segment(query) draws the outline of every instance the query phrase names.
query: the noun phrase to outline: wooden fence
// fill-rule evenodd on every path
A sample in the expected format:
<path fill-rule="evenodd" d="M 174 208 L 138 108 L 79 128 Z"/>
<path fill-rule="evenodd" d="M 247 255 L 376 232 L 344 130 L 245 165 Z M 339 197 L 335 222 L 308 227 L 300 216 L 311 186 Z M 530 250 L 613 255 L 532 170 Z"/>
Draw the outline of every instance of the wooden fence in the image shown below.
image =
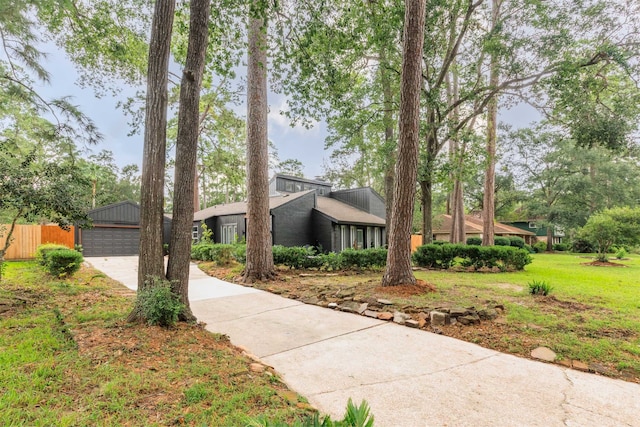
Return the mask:
<path fill-rule="evenodd" d="M 39 244 L 50 243 L 60 244 L 74 249 L 74 227 L 70 227 L 68 231 L 62 229 L 56 225 L 16 225 L 12 236 L 13 240 L 5 255 L 5 259 L 9 260 L 28 259 L 32 259 Z M 4 235 L 0 238 L 0 246 L 4 246 L 6 239 Z M 10 225 L 4 225 L 5 229 L 4 234 L 8 232 Z"/>
<path fill-rule="evenodd" d="M 416 251 L 417 247 L 422 245 L 422 235 L 412 235 L 411 238 L 411 251 L 412 253 Z"/>

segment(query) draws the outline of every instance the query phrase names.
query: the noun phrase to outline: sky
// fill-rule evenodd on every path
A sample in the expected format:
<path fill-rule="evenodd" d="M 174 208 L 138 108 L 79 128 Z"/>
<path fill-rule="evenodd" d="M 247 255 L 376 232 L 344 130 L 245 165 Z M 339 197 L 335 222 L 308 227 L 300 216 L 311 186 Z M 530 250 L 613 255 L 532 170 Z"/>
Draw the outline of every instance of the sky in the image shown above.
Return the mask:
<path fill-rule="evenodd" d="M 51 84 L 38 88 L 44 97 L 52 98 L 71 95 L 71 102 L 94 121 L 104 138 L 100 143 L 89 148 L 94 153 L 104 150 L 112 151 L 117 165 L 121 168 L 128 164 L 142 165 L 143 139 L 142 133 L 128 136 L 131 130 L 128 124 L 129 119 L 123 111 L 117 107 L 118 101 L 123 101 L 136 92 L 136 88 L 123 85 L 121 94 L 117 97 L 107 96 L 98 99 L 91 88 L 81 88 L 77 83 L 78 75 L 73 64 L 67 58 L 65 54 L 54 45 L 48 44 L 41 49 L 49 55 L 44 65 L 51 74 Z M 329 162 L 331 153 L 324 148 L 324 142 L 327 135 L 326 123 L 321 122 L 309 129 L 302 126 L 291 127 L 288 119 L 279 113 L 286 105 L 286 97 L 271 92 L 268 99 L 270 111 L 268 116 L 269 138 L 276 146 L 280 160 L 296 159 L 302 162 L 305 177 L 314 178 L 323 174 L 323 164 Z M 521 104 L 509 109 L 500 109 L 500 120 L 515 127 L 523 127 L 538 119 L 540 115 L 531 107 Z M 245 106 L 239 106 L 238 111 L 241 115 Z"/>
<path fill-rule="evenodd" d="M 51 73 L 51 82 L 47 85 L 39 85 L 38 90 L 47 98 L 71 96 L 71 103 L 78 106 L 80 110 L 94 121 L 104 139 L 96 146 L 89 147 L 94 154 L 104 149 L 112 151 L 117 165 L 121 167 L 131 163 L 142 166 L 143 140 L 143 133 L 127 136 L 130 132 L 129 119 L 123 111 L 117 107 L 118 101 L 124 101 L 127 97 L 135 94 L 137 88 L 123 84 L 121 94 L 117 97 L 105 96 L 98 99 L 91 88 L 82 88 L 77 84 L 78 74 L 73 63 L 54 45 L 47 45 L 41 48 L 47 55 L 47 59 L 43 65 Z M 286 104 L 286 98 L 270 92 L 269 97 L 268 133 L 278 152 L 278 157 L 282 161 L 290 158 L 300 160 L 304 166 L 303 171 L 306 177 L 313 178 L 323 173 L 322 166 L 325 160 L 329 160 L 330 152 L 324 149 L 324 140 L 327 134 L 325 123 L 318 123 L 310 129 L 301 126 L 291 127 L 288 119 L 279 113 Z M 239 106 L 237 112 L 244 116 L 245 106 Z"/>

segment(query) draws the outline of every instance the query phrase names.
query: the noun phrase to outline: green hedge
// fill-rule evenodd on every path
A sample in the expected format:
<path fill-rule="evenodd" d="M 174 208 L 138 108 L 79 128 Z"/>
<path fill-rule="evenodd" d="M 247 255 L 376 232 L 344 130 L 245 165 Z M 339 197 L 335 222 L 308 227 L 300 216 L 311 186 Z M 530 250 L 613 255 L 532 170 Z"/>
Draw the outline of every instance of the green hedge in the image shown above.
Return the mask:
<path fill-rule="evenodd" d="M 455 244 L 441 245 L 435 245 L 431 244 L 418 247 L 412 258 L 415 264 L 422 267 L 441 269 L 448 269 L 455 265 L 459 265 L 467 267 L 472 267 L 477 270 L 484 267 L 491 268 L 498 267 L 501 271 L 514 270 L 523 270 L 526 264 L 530 264 L 532 260 L 527 250 L 509 246 L 484 246 Z"/>
<path fill-rule="evenodd" d="M 57 277 L 70 276 L 79 270 L 84 259 L 81 253 L 67 248 L 61 249 L 47 251 L 44 258 L 46 262 L 44 266 L 47 271 L 52 275 Z"/>
<path fill-rule="evenodd" d="M 498 236 L 494 236 L 494 245 L 499 246 L 511 246 L 511 242 L 509 238 L 507 237 Z"/>
<path fill-rule="evenodd" d="M 246 246 L 241 244 L 232 245 L 228 244 L 198 243 L 191 246 L 191 258 L 202 261 L 214 261 L 218 265 L 222 266 L 227 265 L 234 259 L 242 263 L 246 257 Z"/>

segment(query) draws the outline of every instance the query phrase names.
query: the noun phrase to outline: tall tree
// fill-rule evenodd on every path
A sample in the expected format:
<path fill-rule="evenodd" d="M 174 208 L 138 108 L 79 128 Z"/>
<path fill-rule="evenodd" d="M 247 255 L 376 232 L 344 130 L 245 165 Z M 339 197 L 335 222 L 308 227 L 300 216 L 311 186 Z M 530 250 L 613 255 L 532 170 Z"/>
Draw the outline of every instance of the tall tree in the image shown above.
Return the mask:
<path fill-rule="evenodd" d="M 426 0 L 405 0 L 405 13 L 401 83 L 401 96 L 399 120 L 399 138 L 394 188 L 393 209 L 388 237 L 389 245 L 386 269 L 382 281 L 382 286 L 392 286 L 416 283 L 411 266 L 411 235 L 419 150 L 420 90 L 422 75 L 422 58 L 426 4 Z"/>
<path fill-rule="evenodd" d="M 164 183 L 166 152 L 167 96 L 168 70 L 172 29 L 175 6 L 175 0 L 162 0 L 155 3 L 148 57 L 147 84 L 143 159 L 141 186 L 140 246 L 138 272 L 138 291 L 145 290 L 149 277 L 165 278 L 163 250 L 163 223 Z M 134 308 L 128 317 L 129 321 L 142 320 L 140 301 L 138 299 Z"/>
<path fill-rule="evenodd" d="M 498 94 L 496 93 L 489 101 L 487 109 L 487 128 L 486 137 L 487 141 L 486 150 L 486 164 L 484 190 L 483 211 L 482 217 L 483 223 L 482 244 L 486 246 L 494 245 L 495 196 L 495 176 L 497 133 L 498 107 Z M 489 86 L 493 91 L 497 88 L 500 78 L 499 58 L 498 54 L 495 50 L 490 52 L 489 79 Z M 498 38 L 500 29 L 500 9 L 502 4 L 502 0 L 492 0 L 491 5 L 491 23 L 490 38 Z"/>
<path fill-rule="evenodd" d="M 272 254 L 271 219 L 269 209 L 268 145 L 267 122 L 268 107 L 267 100 L 267 44 L 268 14 L 266 6 L 259 0 L 253 0 L 250 5 L 249 18 L 247 88 L 247 233 L 246 265 L 243 278 L 244 282 L 251 283 L 257 280 L 267 280 L 273 277 L 275 273 Z"/>
<path fill-rule="evenodd" d="M 208 26 L 210 10 L 210 0 L 191 0 L 190 11 L 189 38 L 185 68 L 183 72 L 180 90 L 180 108 L 178 118 L 178 128 L 176 148 L 173 213 L 169 247 L 171 248 L 167 269 L 167 278 L 171 283 L 172 291 L 178 296 L 184 307 L 178 318 L 184 321 L 192 321 L 196 319 L 191 311 L 188 296 L 190 249 L 192 241 L 190 232 L 193 224 L 195 183 L 198 141 L 200 122 L 200 93 L 205 63 L 205 58 L 208 36 Z"/>

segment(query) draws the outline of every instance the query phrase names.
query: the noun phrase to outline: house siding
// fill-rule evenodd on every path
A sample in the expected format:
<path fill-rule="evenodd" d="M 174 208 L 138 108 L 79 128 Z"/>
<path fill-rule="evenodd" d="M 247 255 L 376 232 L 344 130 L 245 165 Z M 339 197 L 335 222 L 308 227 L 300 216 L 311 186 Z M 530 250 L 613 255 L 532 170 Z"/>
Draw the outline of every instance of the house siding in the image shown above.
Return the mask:
<path fill-rule="evenodd" d="M 276 176 L 276 178 L 270 182 L 270 194 L 281 193 L 293 193 L 308 190 L 316 190 L 318 195 L 328 195 L 331 190 L 331 184 L 324 184 L 300 178 L 284 176 Z"/>
<path fill-rule="evenodd" d="M 279 207 L 272 209 L 273 227 L 273 243 L 285 246 L 294 246 L 315 245 L 315 234 L 311 225 L 312 220 L 309 214 L 315 206 L 315 193 L 310 193 L 301 197 Z"/>
<path fill-rule="evenodd" d="M 126 202 L 95 209 L 89 212 L 88 215 L 95 224 L 110 224 L 133 225 L 138 225 L 140 221 L 140 208 L 137 204 Z"/>
<path fill-rule="evenodd" d="M 214 232 L 213 239 L 215 243 L 222 243 L 222 227 L 226 225 L 231 225 L 235 224 L 237 227 L 237 239 L 242 240 L 246 237 L 245 222 L 245 215 L 242 214 L 238 215 L 229 215 L 206 219 L 205 224 Z"/>
<path fill-rule="evenodd" d="M 386 214 L 385 204 L 381 197 L 370 188 L 366 187 L 367 188 L 361 188 L 349 190 L 343 190 L 331 193 L 330 197 L 345 203 L 351 206 L 359 209 L 381 218 L 385 218 Z"/>
<path fill-rule="evenodd" d="M 314 238 L 318 245 L 321 246 L 324 252 L 338 252 L 339 250 L 336 245 L 335 228 L 333 222 L 325 216 L 313 209 L 311 217 L 311 227 L 314 232 Z"/>

